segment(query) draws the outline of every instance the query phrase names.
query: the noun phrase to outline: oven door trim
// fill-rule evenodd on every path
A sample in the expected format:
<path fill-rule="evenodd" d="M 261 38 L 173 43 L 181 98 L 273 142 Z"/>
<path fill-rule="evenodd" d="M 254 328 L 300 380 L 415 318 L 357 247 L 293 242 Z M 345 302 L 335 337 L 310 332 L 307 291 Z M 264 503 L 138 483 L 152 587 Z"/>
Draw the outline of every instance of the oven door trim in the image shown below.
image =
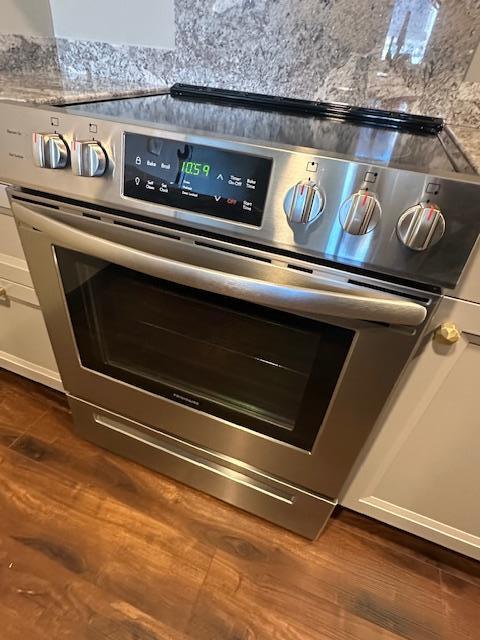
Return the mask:
<path fill-rule="evenodd" d="M 159 253 L 146 252 L 103 238 L 95 238 L 74 226 L 72 213 L 48 209 L 40 205 L 12 200 L 14 213 L 64 384 L 70 395 L 91 403 L 237 460 L 245 464 L 329 497 L 337 497 L 355 459 L 374 425 L 375 420 L 409 359 L 425 324 L 425 318 L 435 305 L 432 299 L 425 305 L 410 301 L 405 298 L 336 282 L 327 283 L 311 274 L 296 272 L 272 264 L 256 263 L 249 258 L 232 255 L 219 256 L 214 250 L 160 237 L 154 238 Z M 259 296 L 264 290 L 308 292 L 308 301 L 333 298 L 336 305 L 339 296 L 348 300 L 343 318 L 337 306 L 333 312 L 340 315 L 320 315 L 318 309 L 312 313 L 306 306 L 294 309 L 297 314 L 354 329 L 356 335 L 316 441 L 311 451 L 302 450 L 246 429 L 82 367 L 77 351 L 54 251 L 53 244 L 92 255 L 117 263 L 120 254 L 123 266 L 148 273 L 151 266 L 170 269 L 169 274 L 178 275 L 179 260 L 170 260 L 172 252 L 196 257 L 195 270 L 204 260 L 207 279 L 212 275 L 209 266 L 218 262 L 229 266 L 229 286 L 245 279 L 244 274 L 269 274 L 269 281 L 256 277 L 248 277 L 247 295 L 241 287 L 232 289 L 251 302 L 252 283 Z M 381 306 L 398 309 L 415 318 L 416 328 L 382 325 L 351 316 L 351 301 L 359 289 L 367 308 L 381 300 Z M 113 225 L 83 218 L 81 225 L 101 229 L 104 236 Z M 116 228 L 115 234 L 146 236 L 145 233 Z M 192 278 L 192 269 L 186 269 L 188 278 Z M 103 255 L 96 255 L 99 247 Z"/>

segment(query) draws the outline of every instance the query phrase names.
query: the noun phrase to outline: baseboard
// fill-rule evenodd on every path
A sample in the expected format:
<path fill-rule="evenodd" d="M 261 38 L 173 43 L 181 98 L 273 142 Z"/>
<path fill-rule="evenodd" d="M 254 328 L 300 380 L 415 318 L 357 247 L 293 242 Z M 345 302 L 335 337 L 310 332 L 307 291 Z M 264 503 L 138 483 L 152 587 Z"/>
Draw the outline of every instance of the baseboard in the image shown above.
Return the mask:
<path fill-rule="evenodd" d="M 57 371 L 51 370 L 34 363 L 32 363 L 2 351 L 0 351 L 0 367 L 22 376 L 60 391 L 64 391 L 63 385 L 60 377 Z"/>
<path fill-rule="evenodd" d="M 372 496 L 359 499 L 355 506 L 348 502 L 345 506 L 393 526 L 453 550 L 464 555 L 480 560 L 480 537 L 450 526 L 396 505 Z"/>

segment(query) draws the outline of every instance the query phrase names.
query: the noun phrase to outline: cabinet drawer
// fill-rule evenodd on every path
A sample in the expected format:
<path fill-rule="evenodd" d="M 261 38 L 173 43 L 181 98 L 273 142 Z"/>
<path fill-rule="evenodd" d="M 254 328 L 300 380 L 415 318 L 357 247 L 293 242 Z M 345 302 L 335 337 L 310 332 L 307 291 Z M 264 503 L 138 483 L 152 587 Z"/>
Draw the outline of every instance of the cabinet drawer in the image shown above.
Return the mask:
<path fill-rule="evenodd" d="M 36 381 L 58 389 L 63 389 L 42 313 L 38 305 L 38 299 L 33 289 L 0 277 L 0 366 Z"/>

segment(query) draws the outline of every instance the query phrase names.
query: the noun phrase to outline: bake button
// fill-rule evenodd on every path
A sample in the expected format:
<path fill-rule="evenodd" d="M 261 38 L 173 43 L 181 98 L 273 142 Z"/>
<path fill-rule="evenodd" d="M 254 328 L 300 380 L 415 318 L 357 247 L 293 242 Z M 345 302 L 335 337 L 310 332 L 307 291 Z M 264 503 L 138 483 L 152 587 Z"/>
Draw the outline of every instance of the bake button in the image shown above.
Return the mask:
<path fill-rule="evenodd" d="M 373 172 L 366 172 L 364 180 L 364 182 L 371 183 L 375 183 L 378 174 Z"/>
<path fill-rule="evenodd" d="M 428 194 L 436 194 L 439 192 L 440 188 L 440 184 L 438 183 L 428 183 L 425 193 Z"/>
<path fill-rule="evenodd" d="M 314 161 L 310 161 L 307 163 L 307 167 L 306 170 L 310 172 L 316 172 L 318 169 L 318 162 Z"/>

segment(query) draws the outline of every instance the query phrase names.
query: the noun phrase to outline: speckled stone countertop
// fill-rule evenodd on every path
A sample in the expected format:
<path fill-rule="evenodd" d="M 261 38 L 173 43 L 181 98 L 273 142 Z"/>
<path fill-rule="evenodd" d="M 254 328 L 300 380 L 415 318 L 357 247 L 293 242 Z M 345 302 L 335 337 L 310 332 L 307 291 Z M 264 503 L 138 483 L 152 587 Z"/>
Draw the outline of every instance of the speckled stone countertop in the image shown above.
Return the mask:
<path fill-rule="evenodd" d="M 480 173 L 480 129 L 471 127 L 454 126 L 449 128 L 454 138 L 478 173 Z"/>
<path fill-rule="evenodd" d="M 158 93 L 167 89 L 164 84 L 148 84 L 137 82 L 121 82 L 104 77 L 100 78 L 86 78 L 81 77 L 69 78 L 59 72 L 51 71 L 47 73 L 38 72 L 10 75 L 4 73 L 0 74 L 0 100 L 10 100 L 43 104 L 59 105 L 115 98 Z"/>
<path fill-rule="evenodd" d="M 51 70 L 47 73 L 37 72 L 32 73 L 0 74 L 0 100 L 10 100 L 40 104 L 60 105 L 152 94 L 165 92 L 168 88 L 165 84 L 145 83 L 122 81 L 105 77 L 100 78 L 82 77 L 69 78 L 58 71 Z M 480 173 L 480 128 L 452 125 L 449 130 L 476 170 Z"/>

